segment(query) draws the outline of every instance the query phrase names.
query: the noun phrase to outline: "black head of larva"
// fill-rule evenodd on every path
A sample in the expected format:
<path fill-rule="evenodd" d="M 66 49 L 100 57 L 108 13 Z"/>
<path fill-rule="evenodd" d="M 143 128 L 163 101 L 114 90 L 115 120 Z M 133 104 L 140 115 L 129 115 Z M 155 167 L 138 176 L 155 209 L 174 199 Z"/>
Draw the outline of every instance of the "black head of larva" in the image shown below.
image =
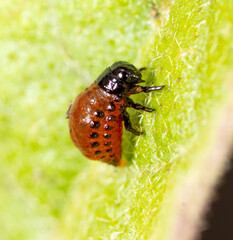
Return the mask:
<path fill-rule="evenodd" d="M 127 62 L 123 61 L 118 61 L 113 64 L 109 67 L 104 70 L 101 75 L 97 78 L 96 83 L 96 84 L 107 92 L 109 93 L 118 95 L 119 94 L 126 93 L 131 86 L 144 81 L 141 78 L 142 76 L 139 70 L 137 70 L 135 66 Z"/>

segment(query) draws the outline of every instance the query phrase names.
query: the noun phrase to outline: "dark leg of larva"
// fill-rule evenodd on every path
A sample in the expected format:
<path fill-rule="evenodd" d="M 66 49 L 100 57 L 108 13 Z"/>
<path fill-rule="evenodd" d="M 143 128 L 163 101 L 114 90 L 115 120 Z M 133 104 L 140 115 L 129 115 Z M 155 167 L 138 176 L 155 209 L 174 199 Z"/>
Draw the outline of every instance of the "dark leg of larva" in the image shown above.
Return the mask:
<path fill-rule="evenodd" d="M 69 117 L 70 110 L 72 106 L 72 103 L 69 103 L 68 109 L 66 113 L 66 119 L 70 118 Z"/>
<path fill-rule="evenodd" d="M 136 94 L 142 92 L 149 93 L 147 92 L 162 90 L 165 86 L 166 85 L 160 86 L 156 86 L 152 87 L 146 86 L 145 87 L 136 85 L 134 86 L 130 89 L 130 93 L 132 94 Z"/>
<path fill-rule="evenodd" d="M 139 68 L 138 71 L 140 72 L 146 70 L 146 67 L 141 67 L 143 68 Z"/>
<path fill-rule="evenodd" d="M 142 110 L 147 112 L 151 112 L 155 110 L 156 109 L 148 108 L 138 103 L 134 103 L 132 99 L 128 98 L 127 98 L 126 102 L 127 100 L 127 106 L 130 107 L 131 107 L 137 110 Z"/>
<path fill-rule="evenodd" d="M 127 131 L 129 131 L 134 134 L 138 136 L 142 134 L 144 133 L 142 132 L 140 132 L 132 128 L 132 125 L 130 120 L 129 115 L 126 111 L 124 111 L 123 116 L 124 125 Z"/>

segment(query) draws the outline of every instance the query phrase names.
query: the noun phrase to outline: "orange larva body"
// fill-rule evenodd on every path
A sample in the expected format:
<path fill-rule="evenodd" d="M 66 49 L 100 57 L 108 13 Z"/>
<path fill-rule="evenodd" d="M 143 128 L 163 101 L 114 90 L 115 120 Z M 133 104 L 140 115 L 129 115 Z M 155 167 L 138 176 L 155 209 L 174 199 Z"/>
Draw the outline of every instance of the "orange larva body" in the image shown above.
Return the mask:
<path fill-rule="evenodd" d="M 147 93 L 153 91 L 161 90 L 164 86 L 140 86 L 136 84 L 143 82 L 141 72 L 144 68 L 138 69 L 131 64 L 123 61 L 118 61 L 105 69 L 91 86 L 77 96 L 74 102 L 68 110 L 67 113 L 67 118 L 69 118 L 69 124 L 71 139 L 75 146 L 88 158 L 94 160 L 98 160 L 117 166 L 123 166 L 124 164 L 121 160 L 122 125 L 123 121 L 126 130 L 138 136 L 142 134 L 143 132 L 138 131 L 132 127 L 129 115 L 126 110 L 128 107 L 149 112 L 152 112 L 154 109 L 146 107 L 138 103 L 135 103 L 128 97 L 132 94 L 137 94 L 141 92 Z"/>
<path fill-rule="evenodd" d="M 94 83 L 79 95 L 76 98 L 69 111 L 69 123 L 71 139 L 76 147 L 88 158 L 94 160 L 98 160 L 118 166 L 122 165 L 121 158 L 122 127 L 122 114 L 120 110 L 125 108 L 124 100 L 118 98 L 114 95 L 108 93 Z"/>

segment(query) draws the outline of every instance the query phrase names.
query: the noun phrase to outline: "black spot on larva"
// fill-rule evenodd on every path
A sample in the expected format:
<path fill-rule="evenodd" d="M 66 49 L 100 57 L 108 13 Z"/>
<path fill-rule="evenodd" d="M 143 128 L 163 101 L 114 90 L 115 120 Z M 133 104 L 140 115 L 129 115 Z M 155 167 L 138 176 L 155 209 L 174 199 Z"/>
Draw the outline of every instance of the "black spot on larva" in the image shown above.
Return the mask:
<path fill-rule="evenodd" d="M 116 96 L 114 100 L 117 102 L 119 102 L 123 99 L 121 97 L 117 96 Z"/>
<path fill-rule="evenodd" d="M 89 97 L 91 94 L 91 92 L 89 91 L 87 93 Z"/>
<path fill-rule="evenodd" d="M 95 132 L 92 132 L 90 135 L 91 138 L 94 139 L 98 138 L 99 136 L 99 134 Z"/>
<path fill-rule="evenodd" d="M 110 152 L 114 149 L 112 148 L 110 148 L 106 150 L 106 152 Z"/>
<path fill-rule="evenodd" d="M 107 125 L 109 124 L 105 124 L 104 127 L 105 130 L 111 130 L 115 127 L 111 126 Z"/>
<path fill-rule="evenodd" d="M 103 156 L 99 159 L 101 159 L 105 158 L 105 156 Z"/>
<path fill-rule="evenodd" d="M 92 121 L 91 124 L 91 128 L 98 129 L 100 126 L 101 125 L 100 122 L 96 121 Z"/>
<path fill-rule="evenodd" d="M 104 133 L 104 138 L 108 139 L 109 138 L 111 137 L 111 134 Z"/>
<path fill-rule="evenodd" d="M 104 146 L 110 146 L 111 144 L 111 142 L 106 142 L 105 141 Z"/>
<path fill-rule="evenodd" d="M 100 110 L 96 110 L 94 113 L 94 115 L 98 117 L 99 118 L 103 118 L 104 116 L 104 112 Z"/>
<path fill-rule="evenodd" d="M 91 145 L 92 148 L 98 147 L 100 144 L 97 142 L 92 142 Z"/>
<path fill-rule="evenodd" d="M 99 151 L 95 151 L 95 155 L 101 154 L 101 151 L 97 150 Z"/>
<path fill-rule="evenodd" d="M 116 108 L 114 102 L 112 102 L 108 105 L 107 110 L 110 111 L 115 111 Z"/>
<path fill-rule="evenodd" d="M 116 121 L 116 117 L 112 115 L 108 115 L 110 116 L 106 116 L 108 117 L 106 118 L 108 121 L 115 122 Z"/>
<path fill-rule="evenodd" d="M 110 155 L 110 157 L 113 157 L 117 154 L 113 153 L 115 154 Z"/>

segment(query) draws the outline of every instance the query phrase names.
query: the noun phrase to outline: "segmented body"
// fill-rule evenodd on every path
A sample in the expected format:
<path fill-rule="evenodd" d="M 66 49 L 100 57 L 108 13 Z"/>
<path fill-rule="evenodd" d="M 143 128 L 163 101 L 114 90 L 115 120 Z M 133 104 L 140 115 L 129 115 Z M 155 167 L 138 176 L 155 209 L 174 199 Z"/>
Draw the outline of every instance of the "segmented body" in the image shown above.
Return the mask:
<path fill-rule="evenodd" d="M 125 164 L 121 159 L 122 125 L 123 121 L 126 130 L 138 136 L 144 133 L 135 129 L 134 129 L 131 123 L 129 115 L 126 109 L 128 107 L 149 112 L 155 111 L 153 108 L 149 108 L 133 101 L 133 100 L 129 98 L 131 94 L 137 94 L 142 92 L 146 93 L 163 89 L 164 86 L 141 86 L 136 84 L 143 83 L 141 71 L 145 70 L 145 68 L 138 69 L 133 65 L 124 61 L 119 61 L 114 63 L 103 71 L 91 86 L 77 96 L 73 104 L 70 105 L 66 113 L 69 120 L 69 125 L 71 138 L 75 146 L 88 158 L 94 160 L 98 160 L 117 166 L 122 166 Z"/>
<path fill-rule="evenodd" d="M 124 100 L 113 94 L 108 93 L 94 83 L 92 85 L 77 96 L 68 113 L 70 133 L 72 141 L 77 148 L 88 158 L 94 160 L 99 160 L 117 166 L 122 165 L 121 158 L 122 127 L 122 113 L 126 108 Z"/>

